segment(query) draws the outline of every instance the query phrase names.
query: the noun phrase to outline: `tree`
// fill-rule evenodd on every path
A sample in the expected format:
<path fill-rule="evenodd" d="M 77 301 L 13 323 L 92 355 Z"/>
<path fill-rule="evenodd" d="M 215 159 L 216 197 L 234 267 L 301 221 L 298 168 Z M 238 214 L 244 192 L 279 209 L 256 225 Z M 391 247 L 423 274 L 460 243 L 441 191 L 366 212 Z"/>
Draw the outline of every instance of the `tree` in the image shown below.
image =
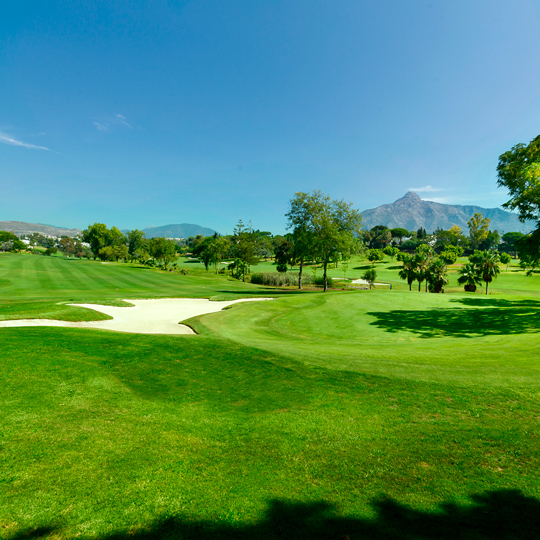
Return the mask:
<path fill-rule="evenodd" d="M 515 258 L 516 255 L 516 244 L 521 238 L 525 237 L 525 234 L 518 232 L 507 232 L 502 237 L 502 243 L 499 248 L 499 252 L 500 251 L 508 253 L 512 253 Z"/>
<path fill-rule="evenodd" d="M 373 268 L 369 268 L 371 269 L 366 270 L 362 276 L 362 280 L 363 279 L 368 282 L 370 290 L 372 287 L 374 282 L 375 282 L 377 275 L 377 271 Z"/>
<path fill-rule="evenodd" d="M 296 193 L 290 204 L 290 210 L 286 215 L 288 219 L 288 228 L 293 228 L 293 234 L 295 242 L 295 250 L 299 259 L 315 258 L 321 262 L 323 267 L 323 274 L 324 292 L 328 289 L 327 270 L 328 265 L 332 260 L 347 257 L 356 246 L 356 237 L 359 233 L 362 219 L 360 212 L 352 208 L 352 203 L 348 203 L 343 200 L 333 200 L 318 190 L 314 190 L 311 194 L 300 192 Z M 298 283 L 301 288 L 301 276 Z"/>
<path fill-rule="evenodd" d="M 441 252 L 439 256 L 441 260 L 443 260 L 446 266 L 454 264 L 457 260 L 459 255 L 457 249 L 453 246 L 447 246 L 447 248 L 442 252 Z"/>
<path fill-rule="evenodd" d="M 199 244 L 193 251 L 193 254 L 197 256 L 205 265 L 207 272 L 210 265 L 214 265 L 216 273 L 218 272 L 219 263 L 224 259 L 229 248 L 229 242 L 223 237 L 215 236 L 205 237 L 203 242 Z"/>
<path fill-rule="evenodd" d="M 486 250 L 497 249 L 499 245 L 501 238 L 497 230 L 493 231 L 489 230 L 487 235 L 485 239 L 480 243 L 479 248 L 481 250 Z"/>
<path fill-rule="evenodd" d="M 383 249 L 383 253 L 389 256 L 393 262 L 394 257 L 399 253 L 399 249 L 396 247 L 390 246 L 388 246 Z"/>
<path fill-rule="evenodd" d="M 501 263 L 506 265 L 506 271 L 508 271 L 508 267 L 512 259 L 510 255 L 508 253 L 504 253 L 504 252 L 500 254 L 500 259 Z"/>
<path fill-rule="evenodd" d="M 399 228 L 395 228 L 391 229 L 391 235 L 393 239 L 397 239 L 400 246 L 402 243 L 402 241 L 404 237 L 408 237 L 410 233 L 407 229 L 401 228 L 397 227 Z"/>
<path fill-rule="evenodd" d="M 234 258 L 245 264 L 236 267 L 241 268 L 241 271 L 242 280 L 245 281 L 245 276 L 250 270 L 250 265 L 258 264 L 257 249 L 257 245 L 255 240 L 255 236 L 250 223 L 246 226 L 240 218 L 233 232 L 231 239 L 231 251 Z"/>
<path fill-rule="evenodd" d="M 384 260 L 384 254 L 382 250 L 380 249 L 371 249 L 367 250 L 366 255 L 367 259 L 373 264 L 376 262 L 379 262 Z"/>
<path fill-rule="evenodd" d="M 327 269 L 329 263 L 337 253 L 345 254 L 350 252 L 355 243 L 355 236 L 359 232 L 362 220 L 362 216 L 358 210 L 352 208 L 352 203 L 348 203 L 343 200 L 333 200 L 328 196 L 315 189 L 311 195 L 311 204 L 312 212 L 308 226 L 311 234 L 313 253 L 321 262 L 323 267 L 323 274 L 324 292 L 328 290 Z"/>
<path fill-rule="evenodd" d="M 475 292 L 477 287 L 480 283 L 481 279 L 478 274 L 477 268 L 473 263 L 469 262 L 464 265 L 459 271 L 460 275 L 458 278 L 458 284 L 463 285 L 466 292 Z"/>
<path fill-rule="evenodd" d="M 489 218 L 483 218 L 481 213 L 476 212 L 470 219 L 467 223 L 469 228 L 469 238 L 470 246 L 471 250 L 478 250 L 481 244 L 488 236 L 489 231 L 488 228 L 490 222 Z"/>
<path fill-rule="evenodd" d="M 500 271 L 499 264 L 499 256 L 497 252 L 483 251 L 475 264 L 478 274 L 486 284 L 486 296 L 488 293 L 488 286 L 491 281 L 496 278 Z"/>
<path fill-rule="evenodd" d="M 540 265 L 540 228 L 516 241 L 515 248 L 520 261 L 520 265 L 527 270 L 527 275 L 531 275 L 534 269 Z"/>
<path fill-rule="evenodd" d="M 398 274 L 401 279 L 407 280 L 409 286 L 409 290 L 412 291 L 412 284 L 417 277 L 415 260 L 413 255 L 403 253 L 401 259 L 403 265 L 401 269 Z"/>
<path fill-rule="evenodd" d="M 151 238 L 148 242 L 148 249 L 150 256 L 162 263 L 166 270 L 168 264 L 176 259 L 176 247 L 174 241 L 161 237 L 154 238 Z"/>
<path fill-rule="evenodd" d="M 302 192 L 298 192 L 290 202 L 289 210 L 286 215 L 287 219 L 287 228 L 292 230 L 294 258 L 299 265 L 299 271 L 298 288 L 302 290 L 302 280 L 303 268 L 305 261 L 311 257 L 313 252 L 313 239 L 310 227 L 311 212 L 313 200 L 312 195 Z"/>
<path fill-rule="evenodd" d="M 536 229 L 530 234 L 516 242 L 516 248 L 519 241 L 520 261 L 528 266 L 530 275 L 535 267 L 540 266 L 540 134 L 527 145 L 520 143 L 516 145 L 510 150 L 499 156 L 499 162 L 497 167 L 499 187 L 507 187 L 511 198 L 503 206 L 512 210 L 517 210 L 519 219 L 523 222 L 527 220 L 533 220 L 537 222 Z"/>
<path fill-rule="evenodd" d="M 392 239 L 392 235 L 390 229 L 383 225 L 378 225 L 369 230 L 371 239 L 370 242 L 369 247 L 373 249 L 381 249 L 385 247 L 390 244 Z"/>
<path fill-rule="evenodd" d="M 128 258 L 129 254 L 127 246 L 124 244 L 119 244 L 113 245 L 106 246 L 100 249 L 99 255 L 103 260 L 114 261 L 118 262 L 120 259 L 124 260 Z"/>
<path fill-rule="evenodd" d="M 83 231 L 83 241 L 89 243 L 93 253 L 103 259 L 107 256 L 107 251 L 101 251 L 103 247 L 114 246 L 118 246 L 126 243 L 126 238 L 120 230 L 114 226 L 109 230 L 105 224 L 99 223 L 95 223 Z"/>
<path fill-rule="evenodd" d="M 437 293 L 445 292 L 443 288 L 448 282 L 446 262 L 440 258 L 434 258 L 429 263 L 426 270 L 426 277 L 429 287 L 430 292 Z"/>
<path fill-rule="evenodd" d="M 26 246 L 16 235 L 11 232 L 5 231 L 0 231 L 0 242 L 3 246 L 0 251 L 18 251 L 25 250 Z"/>
<path fill-rule="evenodd" d="M 287 272 L 287 265 L 292 262 L 293 259 L 294 247 L 292 243 L 284 239 L 280 244 L 275 251 L 275 261 L 277 264 L 277 268 L 278 272 Z"/>
<path fill-rule="evenodd" d="M 75 255 L 77 252 L 77 245 L 74 239 L 70 237 L 65 236 L 60 239 L 59 244 L 59 250 L 67 255 Z"/>
<path fill-rule="evenodd" d="M 432 247 L 426 244 L 422 244 L 415 249 L 414 261 L 416 274 L 416 278 L 419 283 L 418 289 L 420 293 L 421 283 L 426 279 L 426 293 L 428 285 L 427 276 L 427 269 L 434 255 L 434 251 Z"/>
<path fill-rule="evenodd" d="M 498 186 L 507 188 L 511 197 L 503 206 L 512 210 L 517 210 L 521 221 L 532 220 L 540 222 L 540 134 L 527 145 L 520 143 L 500 156 L 497 168 L 498 178 Z"/>
<path fill-rule="evenodd" d="M 140 258 L 142 255 L 147 242 L 146 237 L 146 233 L 137 229 L 133 230 L 130 230 L 127 235 L 127 243 L 129 255 L 134 258 Z"/>

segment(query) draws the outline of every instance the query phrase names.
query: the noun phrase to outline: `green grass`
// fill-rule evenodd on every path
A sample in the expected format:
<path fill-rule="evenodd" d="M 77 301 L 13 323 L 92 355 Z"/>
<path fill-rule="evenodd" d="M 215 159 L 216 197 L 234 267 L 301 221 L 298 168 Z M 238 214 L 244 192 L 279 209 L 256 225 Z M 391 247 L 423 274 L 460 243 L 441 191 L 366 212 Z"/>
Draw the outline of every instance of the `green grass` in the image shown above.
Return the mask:
<path fill-rule="evenodd" d="M 137 265 L 71 259 L 33 255 L 5 253 L 0 255 L 0 319 L 27 318 L 42 314 L 42 318 L 55 318 L 61 320 L 95 320 L 107 318 L 89 310 L 65 306 L 69 303 L 97 303 L 115 305 L 125 305 L 120 299 L 187 297 L 192 298 L 209 298 L 213 300 L 229 300 L 243 297 L 280 295 L 280 291 L 252 285 L 204 271 L 198 271 L 191 275 L 166 272 Z"/>
<path fill-rule="evenodd" d="M 267 302 L 245 304 L 192 320 L 200 336 L 152 336 L 66 328 L 0 328 L 0 537 L 12 540 L 26 538 L 142 539 L 189 538 L 213 539 L 296 538 L 444 539 L 535 538 L 540 525 L 540 454 L 539 301 L 536 294 L 421 294 L 397 289 L 293 295 Z M 117 302 L 122 298 L 195 296 L 236 298 L 273 291 L 210 275 L 181 276 L 136 267 L 21 255 L 1 255 L 0 262 L 1 304 L 5 317 L 27 313 L 79 317 L 65 302 L 89 300 Z M 524 291 L 534 283 L 516 273 L 508 290 Z"/>

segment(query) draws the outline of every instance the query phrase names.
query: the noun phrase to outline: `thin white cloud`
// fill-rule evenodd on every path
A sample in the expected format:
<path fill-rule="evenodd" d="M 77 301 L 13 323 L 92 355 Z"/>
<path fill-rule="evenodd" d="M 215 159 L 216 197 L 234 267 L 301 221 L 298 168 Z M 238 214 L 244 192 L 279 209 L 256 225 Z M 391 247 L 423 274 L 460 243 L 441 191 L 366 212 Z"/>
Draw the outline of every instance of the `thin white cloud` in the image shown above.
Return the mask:
<path fill-rule="evenodd" d="M 453 198 L 449 197 L 428 197 L 423 199 L 423 200 L 428 201 L 445 204 L 453 204 Z"/>
<path fill-rule="evenodd" d="M 444 190 L 440 188 L 435 188 L 430 185 L 428 185 L 423 187 L 417 188 L 412 188 L 408 189 L 411 191 L 418 192 L 439 192 Z"/>
<path fill-rule="evenodd" d="M 0 142 L 5 144 L 27 148 L 32 149 L 37 149 L 51 151 L 48 147 L 34 145 L 15 139 L 9 135 L 4 133 L 0 133 Z"/>
<path fill-rule="evenodd" d="M 95 121 L 94 120 L 93 124 L 96 128 L 97 129 L 101 131 L 107 132 L 109 131 L 109 127 L 106 124 Z"/>
<path fill-rule="evenodd" d="M 121 124 L 131 129 L 133 129 L 133 128 L 127 121 L 126 117 L 121 114 L 116 114 L 116 117 Z"/>
<path fill-rule="evenodd" d="M 113 115 L 115 116 L 110 116 L 104 119 L 103 118 L 98 121 L 93 121 L 94 127 L 100 131 L 107 132 L 113 131 L 115 127 L 121 126 L 126 127 L 130 129 L 134 129 L 132 125 L 128 122 L 126 117 L 121 114 L 117 113 Z"/>

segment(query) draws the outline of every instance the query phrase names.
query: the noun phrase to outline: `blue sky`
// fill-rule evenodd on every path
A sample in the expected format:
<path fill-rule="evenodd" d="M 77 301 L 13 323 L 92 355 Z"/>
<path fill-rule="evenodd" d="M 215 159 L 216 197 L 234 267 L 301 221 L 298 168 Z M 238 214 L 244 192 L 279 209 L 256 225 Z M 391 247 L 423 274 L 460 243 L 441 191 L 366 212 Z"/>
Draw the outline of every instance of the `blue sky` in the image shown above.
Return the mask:
<path fill-rule="evenodd" d="M 288 202 L 295 192 L 319 189 L 335 198 L 345 198 L 361 210 L 392 202 L 413 188 L 423 198 L 444 202 L 496 207 L 507 200 L 506 192 L 495 185 L 498 156 L 518 142 L 528 142 L 540 133 L 540 4 L 537 0 L 369 1 L 313 0 L 189 1 L 19 1 L 3 6 L 0 21 L 0 188 L 0 218 L 83 228 L 96 221 L 126 229 L 174 223 L 195 223 L 228 233 L 240 218 L 259 229 L 283 233 Z"/>

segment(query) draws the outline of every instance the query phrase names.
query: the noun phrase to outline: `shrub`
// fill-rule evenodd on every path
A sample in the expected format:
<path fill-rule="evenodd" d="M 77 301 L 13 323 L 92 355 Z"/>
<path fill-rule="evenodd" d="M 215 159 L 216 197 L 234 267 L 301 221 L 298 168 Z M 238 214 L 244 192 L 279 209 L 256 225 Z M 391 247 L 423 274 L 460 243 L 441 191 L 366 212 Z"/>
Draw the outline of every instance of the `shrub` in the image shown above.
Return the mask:
<path fill-rule="evenodd" d="M 298 273 L 290 273 L 266 272 L 264 273 L 255 273 L 251 275 L 251 283 L 261 285 L 278 287 L 291 286 L 298 286 Z M 303 285 L 309 285 L 311 281 L 311 277 L 303 274 L 302 281 Z"/>
<path fill-rule="evenodd" d="M 318 287 L 324 287 L 324 280 L 323 276 L 319 276 L 321 277 L 316 277 L 312 279 L 312 284 Z M 328 277 L 327 282 L 327 287 L 329 288 L 333 288 L 335 287 L 335 283 L 333 279 Z"/>

